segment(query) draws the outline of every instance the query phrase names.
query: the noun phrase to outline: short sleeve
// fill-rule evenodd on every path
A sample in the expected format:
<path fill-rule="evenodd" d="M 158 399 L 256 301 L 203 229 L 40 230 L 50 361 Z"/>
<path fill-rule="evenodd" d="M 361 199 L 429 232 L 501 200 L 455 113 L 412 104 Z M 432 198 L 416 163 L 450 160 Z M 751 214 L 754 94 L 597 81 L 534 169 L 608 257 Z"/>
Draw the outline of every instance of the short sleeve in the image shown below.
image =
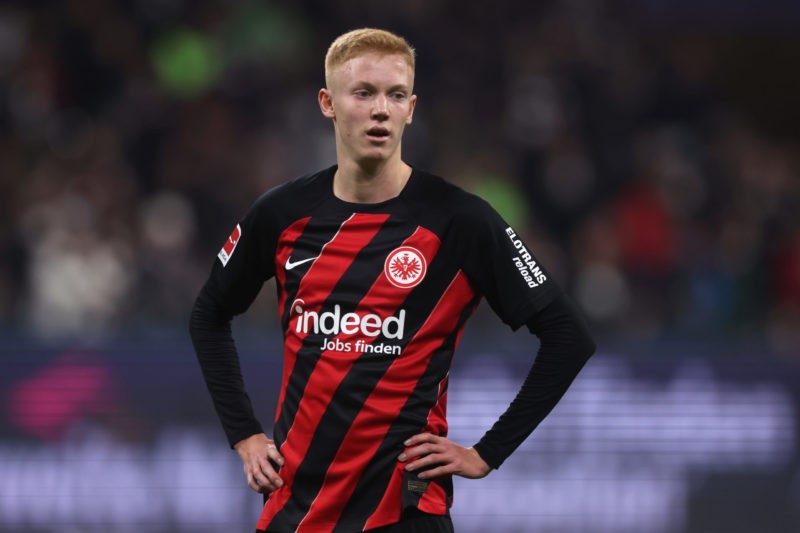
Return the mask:
<path fill-rule="evenodd" d="M 530 248 L 513 228 L 487 203 L 481 200 L 468 213 L 461 216 L 459 240 L 466 249 L 463 269 L 473 284 L 477 286 L 497 315 L 515 331 L 537 312 L 543 309 L 561 294 L 561 290 Z"/>

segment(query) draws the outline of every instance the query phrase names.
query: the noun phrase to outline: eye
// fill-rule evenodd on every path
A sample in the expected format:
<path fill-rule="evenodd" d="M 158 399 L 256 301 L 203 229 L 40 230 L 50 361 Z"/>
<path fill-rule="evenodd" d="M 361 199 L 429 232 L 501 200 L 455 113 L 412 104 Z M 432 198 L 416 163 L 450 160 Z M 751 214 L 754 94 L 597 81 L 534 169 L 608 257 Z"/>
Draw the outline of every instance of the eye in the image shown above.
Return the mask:
<path fill-rule="evenodd" d="M 405 100 L 407 96 L 406 93 L 402 92 L 395 92 L 390 95 L 393 100 L 397 101 L 401 101 Z"/>
<path fill-rule="evenodd" d="M 364 89 L 357 89 L 359 90 L 355 90 L 353 94 L 357 97 L 360 98 L 367 98 L 370 96 L 370 92 L 368 90 Z"/>

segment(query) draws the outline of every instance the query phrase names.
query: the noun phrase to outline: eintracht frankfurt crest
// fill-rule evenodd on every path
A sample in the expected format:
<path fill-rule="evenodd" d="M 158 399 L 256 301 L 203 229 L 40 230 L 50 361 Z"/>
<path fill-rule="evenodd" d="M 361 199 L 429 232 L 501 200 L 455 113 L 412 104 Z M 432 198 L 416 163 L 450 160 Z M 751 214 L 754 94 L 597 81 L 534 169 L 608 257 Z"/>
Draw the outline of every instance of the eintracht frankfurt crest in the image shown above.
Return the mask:
<path fill-rule="evenodd" d="M 384 267 L 384 271 L 387 278 L 392 284 L 400 288 L 410 288 L 415 286 L 420 283 L 426 274 L 427 266 L 426 261 L 421 252 L 414 248 L 409 246 L 401 246 L 394 250 L 387 256 Z"/>

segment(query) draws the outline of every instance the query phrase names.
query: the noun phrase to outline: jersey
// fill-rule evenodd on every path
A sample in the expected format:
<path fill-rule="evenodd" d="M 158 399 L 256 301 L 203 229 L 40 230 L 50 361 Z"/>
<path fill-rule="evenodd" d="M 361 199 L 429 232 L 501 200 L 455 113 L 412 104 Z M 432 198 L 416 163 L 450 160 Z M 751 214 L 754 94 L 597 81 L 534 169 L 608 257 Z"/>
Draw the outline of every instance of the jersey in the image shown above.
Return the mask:
<path fill-rule="evenodd" d="M 272 435 L 285 461 L 279 472 L 285 484 L 269 495 L 257 526 L 258 530 L 351 533 L 397 522 L 406 507 L 434 514 L 446 514 L 452 502 L 452 479 L 421 480 L 397 460 L 406 439 L 422 431 L 447 436 L 446 406 L 449 369 L 465 323 L 483 297 L 510 328 L 516 329 L 560 294 L 560 290 L 517 234 L 488 203 L 434 175 L 415 169 L 399 196 L 378 204 L 347 203 L 333 195 L 334 167 L 281 184 L 258 199 L 223 246 L 204 290 L 231 316 L 246 311 L 266 280 L 275 277 L 284 348 L 284 364 Z"/>

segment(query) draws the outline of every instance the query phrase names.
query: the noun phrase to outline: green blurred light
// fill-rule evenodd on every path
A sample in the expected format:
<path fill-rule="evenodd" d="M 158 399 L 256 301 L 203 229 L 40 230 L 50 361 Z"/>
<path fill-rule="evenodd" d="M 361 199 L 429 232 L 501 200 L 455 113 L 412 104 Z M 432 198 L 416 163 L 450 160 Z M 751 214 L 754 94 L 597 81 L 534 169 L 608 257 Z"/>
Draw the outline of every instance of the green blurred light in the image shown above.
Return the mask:
<path fill-rule="evenodd" d="M 151 59 L 155 73 L 162 88 L 173 96 L 184 99 L 191 99 L 203 94 L 218 80 L 221 70 L 221 60 L 213 43 L 202 33 L 185 28 L 177 28 L 172 30 L 158 41 L 152 49 Z"/>
<path fill-rule="evenodd" d="M 517 228 L 523 227 L 526 223 L 526 205 L 523 197 L 520 191 L 505 179 L 489 176 L 484 176 L 471 187 L 473 193 L 481 197 L 494 207 L 510 226 Z"/>
<path fill-rule="evenodd" d="M 247 2 L 242 4 L 240 8 L 229 22 L 226 33 L 226 51 L 233 60 L 268 60 L 284 58 L 296 53 L 299 45 L 304 40 L 305 28 L 301 22 L 288 11 L 278 6 L 260 2 Z"/>

